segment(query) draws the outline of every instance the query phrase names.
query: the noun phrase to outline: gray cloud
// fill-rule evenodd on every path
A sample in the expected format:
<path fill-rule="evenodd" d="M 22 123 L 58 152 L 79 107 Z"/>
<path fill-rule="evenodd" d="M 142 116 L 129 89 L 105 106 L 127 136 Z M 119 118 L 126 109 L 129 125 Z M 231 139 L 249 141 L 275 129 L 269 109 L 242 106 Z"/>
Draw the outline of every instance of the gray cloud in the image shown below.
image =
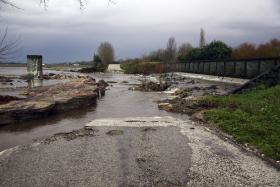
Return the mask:
<path fill-rule="evenodd" d="M 115 48 L 117 58 L 136 57 L 157 48 L 164 47 L 169 36 L 176 37 L 178 44 L 187 41 L 196 46 L 198 43 L 200 26 L 205 28 L 207 41 L 215 39 L 223 40 L 229 44 L 234 46 L 246 41 L 257 43 L 263 42 L 272 38 L 276 37 L 280 38 L 279 34 L 280 28 L 280 2 L 277 0 L 210 0 L 171 0 L 140 0 L 117 0 L 117 4 L 108 6 L 107 2 L 103 0 L 89 0 L 85 10 L 81 12 L 77 3 L 75 0 L 51 0 L 47 11 L 40 7 L 37 0 L 29 1 L 25 1 L 15 0 L 24 10 L 7 9 L 1 12 L 2 20 L 1 27 L 8 25 L 11 39 L 20 35 L 25 54 L 39 53 L 44 55 L 47 62 L 56 62 L 87 59 L 91 59 L 94 51 L 96 51 L 100 42 L 105 41 L 111 42 Z"/>

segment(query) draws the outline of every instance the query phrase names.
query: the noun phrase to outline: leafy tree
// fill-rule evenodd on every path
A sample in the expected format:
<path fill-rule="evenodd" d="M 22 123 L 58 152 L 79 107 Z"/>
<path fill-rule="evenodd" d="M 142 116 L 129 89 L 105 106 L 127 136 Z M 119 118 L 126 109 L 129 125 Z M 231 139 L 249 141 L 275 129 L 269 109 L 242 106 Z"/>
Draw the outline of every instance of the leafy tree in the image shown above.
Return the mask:
<path fill-rule="evenodd" d="M 93 66 L 94 68 L 98 68 L 98 67 L 102 66 L 102 62 L 100 57 L 96 54 L 94 54 L 93 59 Z"/>
<path fill-rule="evenodd" d="M 205 47 L 206 43 L 205 38 L 205 33 L 203 28 L 201 28 L 200 33 L 200 38 L 199 47 L 201 48 Z"/>
<path fill-rule="evenodd" d="M 101 60 L 104 65 L 107 65 L 114 62 L 114 49 L 112 45 L 108 42 L 105 42 L 101 43 L 98 49 L 98 56 L 99 56 Z"/>
<path fill-rule="evenodd" d="M 258 56 L 256 46 L 254 44 L 248 43 L 244 43 L 242 44 L 233 50 L 232 57 L 234 59 L 253 58 L 254 58 Z"/>
<path fill-rule="evenodd" d="M 274 39 L 269 42 L 262 44 L 258 46 L 248 43 L 244 43 L 239 46 L 233 50 L 232 58 L 236 59 L 249 58 L 253 58 L 272 57 L 279 57 L 280 55 L 280 40 L 276 39 Z"/>
<path fill-rule="evenodd" d="M 174 37 L 170 37 L 168 40 L 166 50 L 166 60 L 165 58 L 166 62 L 168 62 L 175 63 L 176 61 L 177 52 L 177 48 L 176 41 Z"/>
<path fill-rule="evenodd" d="M 268 43 L 259 45 L 258 50 L 257 48 L 258 57 L 280 57 L 280 40 L 276 39 L 274 39 L 269 42 Z"/>
<path fill-rule="evenodd" d="M 221 41 L 212 41 L 210 44 L 206 45 L 204 49 L 203 49 L 205 57 L 205 59 L 210 60 L 222 59 L 226 59 L 231 58 L 232 50 L 232 48 L 228 46 L 228 45 Z"/>
<path fill-rule="evenodd" d="M 230 47 L 223 42 L 221 41 L 214 41 L 202 48 L 195 48 L 188 53 L 187 59 L 192 60 L 212 60 L 223 59 L 227 59 L 231 57 L 232 51 L 231 47 Z"/>
<path fill-rule="evenodd" d="M 272 56 L 276 57 L 280 57 L 280 40 L 276 39 L 274 39 L 270 41 L 270 45 L 272 46 Z"/>
<path fill-rule="evenodd" d="M 195 48 L 191 50 L 187 56 L 187 59 L 190 60 L 205 60 L 205 57 L 203 49 L 199 48 Z"/>
<path fill-rule="evenodd" d="M 179 47 L 177 57 L 179 61 L 186 61 L 188 58 L 189 53 L 193 50 L 193 48 L 191 44 L 189 43 L 184 43 Z"/>

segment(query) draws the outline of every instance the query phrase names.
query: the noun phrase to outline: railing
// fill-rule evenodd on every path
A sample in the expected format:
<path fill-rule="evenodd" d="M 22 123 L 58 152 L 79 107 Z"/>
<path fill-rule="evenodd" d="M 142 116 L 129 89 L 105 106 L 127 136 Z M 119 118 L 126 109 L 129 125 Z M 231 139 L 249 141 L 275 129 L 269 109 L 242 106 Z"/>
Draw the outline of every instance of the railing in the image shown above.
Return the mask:
<path fill-rule="evenodd" d="M 268 71 L 274 67 L 280 64 L 280 57 L 276 58 L 265 58 L 251 59 L 229 60 L 205 61 L 192 61 L 184 63 L 166 63 L 158 64 L 157 69 L 161 72 L 185 72 L 190 73 L 203 74 L 221 76 L 231 77 L 246 78 L 253 78 L 259 75 L 264 72 Z"/>

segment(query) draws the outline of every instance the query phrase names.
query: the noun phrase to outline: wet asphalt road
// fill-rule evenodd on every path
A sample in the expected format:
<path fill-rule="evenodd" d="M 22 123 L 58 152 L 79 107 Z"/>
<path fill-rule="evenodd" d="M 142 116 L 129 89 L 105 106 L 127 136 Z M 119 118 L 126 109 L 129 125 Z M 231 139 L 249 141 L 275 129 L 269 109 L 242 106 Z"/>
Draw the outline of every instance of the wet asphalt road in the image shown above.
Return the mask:
<path fill-rule="evenodd" d="M 188 179 L 188 173 L 190 166 L 190 160 L 191 150 L 188 144 L 188 140 L 180 133 L 178 128 L 174 127 L 143 127 L 139 128 L 133 127 L 99 127 L 94 129 L 94 135 L 76 138 L 70 141 L 58 138 L 58 140 L 49 142 L 17 152 L 7 160 L 0 163 L 1 181 L 1 186 L 136 186 L 186 186 Z"/>
<path fill-rule="evenodd" d="M 32 144 L 13 148 L 0 153 L 0 186 L 101 186 L 157 186 L 161 187 L 192 186 L 280 186 L 280 173 L 260 159 L 252 155 L 243 152 L 235 146 L 222 140 L 207 130 L 188 121 L 182 121 L 169 117 L 135 118 L 111 119 L 102 119 L 91 122 L 83 129 L 67 133 L 61 133 L 45 139 L 39 140 Z"/>

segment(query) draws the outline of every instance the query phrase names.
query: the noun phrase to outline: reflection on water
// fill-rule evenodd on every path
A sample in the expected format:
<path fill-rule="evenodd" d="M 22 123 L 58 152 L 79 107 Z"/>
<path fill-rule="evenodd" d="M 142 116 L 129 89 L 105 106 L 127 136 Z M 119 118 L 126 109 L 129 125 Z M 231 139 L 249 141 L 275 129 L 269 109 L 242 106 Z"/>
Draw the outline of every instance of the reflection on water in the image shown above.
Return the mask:
<path fill-rule="evenodd" d="M 106 95 L 98 101 L 97 105 L 90 108 L 85 108 L 71 111 L 67 113 L 56 115 L 43 119 L 35 120 L 31 122 L 21 122 L 13 125 L 5 126 L 0 128 L 0 150 L 1 150 L 21 144 L 32 142 L 32 139 L 40 138 L 46 136 L 50 136 L 59 132 L 65 132 L 80 128 L 91 121 L 100 118 L 110 118 L 133 117 L 169 116 L 171 115 L 180 118 L 187 118 L 187 115 L 174 114 L 159 110 L 155 101 L 167 96 L 162 93 L 134 92 L 128 90 L 129 85 L 120 83 L 125 80 L 132 84 L 137 83 L 137 76 L 118 74 L 92 74 L 92 76 L 98 80 L 103 79 L 108 81 L 109 80 L 119 82 L 113 85 L 106 91 Z"/>
<path fill-rule="evenodd" d="M 31 88 L 43 86 L 43 81 L 44 80 L 35 78 L 34 80 L 34 78 L 28 81 L 28 88 Z"/>
<path fill-rule="evenodd" d="M 17 75 L 21 76 L 22 75 L 26 75 L 27 73 L 27 68 L 25 67 L 0 67 L 0 75 Z"/>
<path fill-rule="evenodd" d="M 54 79 L 44 80 L 36 79 L 29 81 L 27 81 L 20 76 L 28 75 L 27 74 L 27 68 L 25 67 L 0 67 L 0 76 L 6 76 L 10 77 L 13 81 L 11 83 L 13 84 L 7 83 L 0 83 L 0 94 L 7 95 L 7 94 L 17 96 L 21 96 L 17 94 L 16 95 L 17 90 L 15 89 L 30 87 L 46 86 L 53 85 L 59 83 L 64 83 L 68 81 L 67 79 Z M 44 73 L 47 74 L 51 73 L 58 74 L 78 74 L 74 72 L 64 72 L 45 69 L 44 68 Z"/>

